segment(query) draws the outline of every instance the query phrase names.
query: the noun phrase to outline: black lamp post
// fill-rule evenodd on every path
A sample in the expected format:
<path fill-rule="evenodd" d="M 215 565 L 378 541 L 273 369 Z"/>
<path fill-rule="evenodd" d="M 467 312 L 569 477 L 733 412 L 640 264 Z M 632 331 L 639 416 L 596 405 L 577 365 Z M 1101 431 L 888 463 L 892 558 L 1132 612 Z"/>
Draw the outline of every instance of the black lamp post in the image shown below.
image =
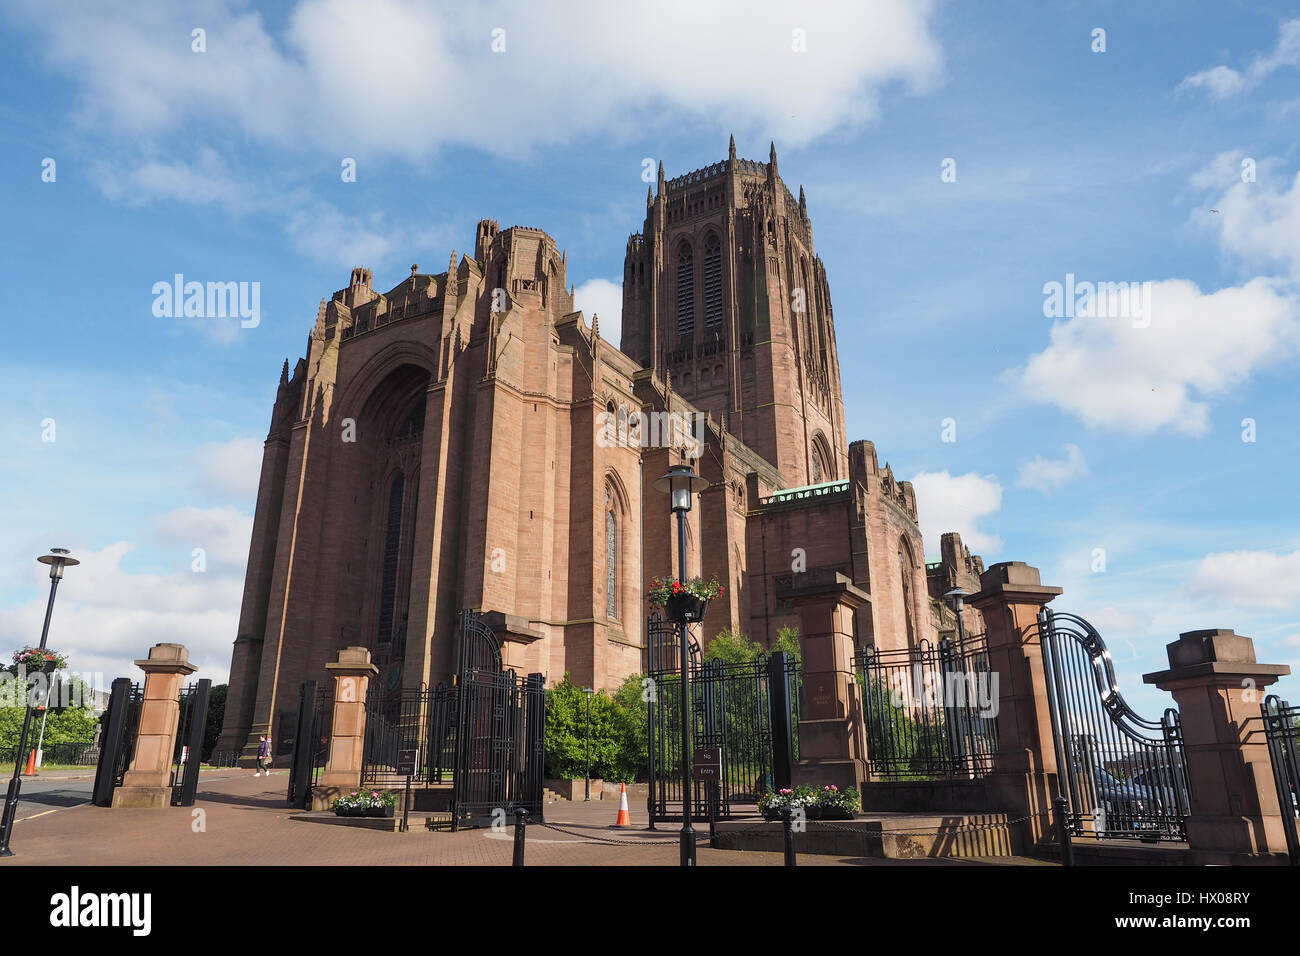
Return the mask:
<path fill-rule="evenodd" d="M 14 855 L 9 845 L 21 787 L 20 772 L 29 734 L 32 712 L 31 693 L 25 693 L 25 715 L 13 775 L 8 787 L 3 815 L 0 819 L 0 858 Z M 38 556 L 38 562 L 49 565 L 51 584 L 39 649 L 45 649 L 58 584 L 63 575 L 64 568 L 79 565 L 79 561 L 71 556 L 67 548 L 52 548 L 50 554 Z"/>
<path fill-rule="evenodd" d="M 964 608 L 964 600 L 971 593 L 960 587 L 955 587 L 943 595 L 949 601 L 956 615 L 959 643 L 964 645 L 966 639 L 962 617 L 962 612 Z"/>
<path fill-rule="evenodd" d="M 681 745 L 683 800 L 683 826 L 681 832 L 681 866 L 692 866 L 696 865 L 696 841 L 691 818 L 691 767 L 692 763 L 691 742 L 692 734 L 689 677 L 689 636 L 687 623 L 683 620 L 680 624 L 681 722 Z M 677 516 L 678 532 L 678 558 L 679 580 L 684 582 L 686 578 L 686 515 L 691 510 L 693 495 L 707 487 L 709 481 L 694 473 L 690 465 L 672 465 L 668 473 L 653 482 L 655 490 L 669 494 L 671 511 Z"/>
<path fill-rule="evenodd" d="M 591 798 L 590 791 L 590 702 L 593 689 L 589 687 L 584 687 L 582 691 L 585 697 L 586 709 L 586 762 L 585 785 L 585 802 L 590 802 Z"/>
<path fill-rule="evenodd" d="M 967 740 L 973 729 L 970 725 L 969 711 L 967 707 L 948 708 L 946 702 L 950 699 L 949 690 L 945 686 L 943 695 L 949 732 L 952 737 L 951 744 L 952 753 L 961 766 L 964 766 L 967 755 Z M 957 660 L 965 660 L 965 644 L 966 638 L 962 616 L 965 598 L 971 593 L 960 587 L 955 587 L 944 594 L 955 612 L 958 633 Z M 965 678 L 962 674 L 960 678 L 964 683 Z"/>

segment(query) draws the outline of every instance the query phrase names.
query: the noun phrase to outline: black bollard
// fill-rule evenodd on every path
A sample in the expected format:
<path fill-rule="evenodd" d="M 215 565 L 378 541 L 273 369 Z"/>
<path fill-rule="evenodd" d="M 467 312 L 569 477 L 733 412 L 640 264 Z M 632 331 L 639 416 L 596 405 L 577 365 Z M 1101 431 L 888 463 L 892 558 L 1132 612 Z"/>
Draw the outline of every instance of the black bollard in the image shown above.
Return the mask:
<path fill-rule="evenodd" d="M 1066 823 L 1067 801 L 1065 797 L 1059 796 L 1053 800 L 1055 821 L 1060 848 L 1062 865 L 1074 866 L 1074 859 L 1071 836 Z"/>
<path fill-rule="evenodd" d="M 788 807 L 783 810 L 784 865 L 790 867 L 797 865 L 794 841 L 792 811 Z"/>
<path fill-rule="evenodd" d="M 514 842 L 513 866 L 518 867 L 524 866 L 524 857 L 526 833 L 526 820 L 528 813 L 526 809 L 521 807 L 515 809 L 516 819 Z"/>

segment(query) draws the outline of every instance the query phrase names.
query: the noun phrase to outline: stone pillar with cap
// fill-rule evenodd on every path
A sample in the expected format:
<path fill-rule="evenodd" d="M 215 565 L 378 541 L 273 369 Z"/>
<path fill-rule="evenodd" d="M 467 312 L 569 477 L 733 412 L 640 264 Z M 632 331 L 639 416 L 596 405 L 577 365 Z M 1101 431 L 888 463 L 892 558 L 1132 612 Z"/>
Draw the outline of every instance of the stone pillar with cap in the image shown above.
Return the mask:
<path fill-rule="evenodd" d="M 1024 852 L 1050 832 L 1052 801 L 1057 792 L 1055 749 L 1047 693 L 1047 684 L 1037 620 L 1039 614 L 1063 589 L 1041 584 L 1039 569 L 1018 561 L 994 564 L 980 576 L 981 590 L 965 602 L 981 611 L 985 622 L 990 675 L 997 680 L 997 688 L 990 688 L 997 701 L 996 723 L 998 738 L 992 773 L 985 780 L 989 800 L 999 810 L 1029 819 L 1012 833 L 1015 852 Z"/>
<path fill-rule="evenodd" d="M 789 584 L 777 584 L 777 599 L 797 607 L 800 615 L 801 675 L 798 737 L 800 757 L 793 771 L 794 783 L 860 788 L 868 778 L 865 726 L 862 699 L 854 668 L 854 612 L 870 600 L 845 574 L 829 569 L 816 569 L 792 575 Z"/>
<path fill-rule="evenodd" d="M 340 649 L 337 661 L 325 665 L 335 680 L 332 722 L 327 764 L 312 792 L 313 809 L 328 809 L 334 798 L 357 789 L 360 785 L 366 723 L 365 704 L 370 679 L 378 673 L 378 668 L 371 661 L 370 651 L 365 647 L 353 646 Z"/>
<path fill-rule="evenodd" d="M 182 644 L 158 643 L 150 649 L 148 658 L 133 663 L 146 673 L 139 722 L 132 760 L 121 785 L 114 790 L 112 804 L 113 808 L 162 808 L 171 806 L 171 777 L 180 712 L 179 703 L 184 679 L 198 669 L 188 661 L 188 651 Z"/>
<path fill-rule="evenodd" d="M 1286 854 L 1286 846 L 1280 809 L 1261 717 L 1262 690 L 1290 672 L 1288 665 L 1257 664 L 1252 640 L 1226 629 L 1188 631 L 1167 646 L 1169 669 L 1144 675 L 1143 680 L 1171 693 L 1179 706 L 1190 798 L 1187 832 L 1189 847 L 1198 854 L 1197 863 L 1231 862 L 1242 855 Z"/>

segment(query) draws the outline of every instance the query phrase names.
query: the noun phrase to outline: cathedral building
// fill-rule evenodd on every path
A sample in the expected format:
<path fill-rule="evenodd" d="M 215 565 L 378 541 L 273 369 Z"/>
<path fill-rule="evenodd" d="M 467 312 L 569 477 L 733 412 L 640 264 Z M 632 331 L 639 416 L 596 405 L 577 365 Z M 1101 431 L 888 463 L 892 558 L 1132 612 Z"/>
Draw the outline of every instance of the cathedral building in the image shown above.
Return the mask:
<path fill-rule="evenodd" d="M 857 614 L 857 643 L 899 649 L 954 632 L 955 619 L 941 597 L 953 585 L 975 591 L 982 563 L 952 534 L 942 536 L 940 560 L 927 566 L 913 488 L 880 463 L 873 443 L 847 439 L 829 278 L 817 254 L 803 187 L 796 200 L 780 177 L 774 146 L 766 164 L 738 158 L 733 141 L 726 160 L 670 180 L 660 167 L 641 230 L 626 243 L 621 343 L 601 337 L 598 318 L 575 311 L 565 254 L 542 229 L 480 221 L 472 254 L 451 255 L 446 272 L 411 274 L 383 293 L 367 268 L 354 268 L 346 287 L 322 300 L 302 358 L 282 372 L 263 461 L 220 749 L 241 750 L 269 731 L 277 741 L 292 733 L 301 681 L 326 678 L 325 664 L 345 645 L 369 647 L 385 690 L 453 680 L 460 610 L 477 609 L 502 641 L 506 666 L 609 690 L 643 668 L 647 582 L 676 571 L 677 525 L 653 482 L 674 464 L 689 463 L 710 482 L 690 511 L 686 536 L 688 575 L 716 576 L 728 587 L 696 630 L 705 643 L 726 628 L 768 644 L 799 616 L 775 597 L 780 579 L 815 567 L 839 569 L 870 597 Z M 967 630 L 982 630 L 976 611 L 966 610 Z"/>

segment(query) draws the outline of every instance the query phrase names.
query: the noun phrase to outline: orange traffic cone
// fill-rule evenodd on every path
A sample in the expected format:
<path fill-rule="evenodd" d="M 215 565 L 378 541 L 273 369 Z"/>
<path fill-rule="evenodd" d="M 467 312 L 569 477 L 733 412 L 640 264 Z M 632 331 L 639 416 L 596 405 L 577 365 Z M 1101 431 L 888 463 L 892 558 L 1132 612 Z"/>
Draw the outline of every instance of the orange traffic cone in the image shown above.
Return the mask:
<path fill-rule="evenodd" d="M 24 773 L 24 775 L 30 776 L 35 775 L 36 763 L 36 750 L 32 749 L 29 754 L 29 758 Z"/>
<path fill-rule="evenodd" d="M 628 804 L 626 786 L 625 782 L 621 785 L 620 804 L 616 822 L 612 827 L 628 827 L 632 826 Z"/>

